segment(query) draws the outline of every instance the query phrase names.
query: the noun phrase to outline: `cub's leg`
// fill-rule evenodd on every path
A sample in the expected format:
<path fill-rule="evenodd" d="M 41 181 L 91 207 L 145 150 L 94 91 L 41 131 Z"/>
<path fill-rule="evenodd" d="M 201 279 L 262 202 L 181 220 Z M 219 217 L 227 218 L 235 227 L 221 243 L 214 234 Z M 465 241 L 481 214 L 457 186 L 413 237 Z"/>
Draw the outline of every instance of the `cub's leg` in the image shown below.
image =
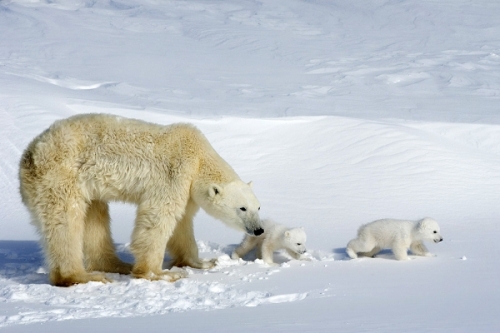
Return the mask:
<path fill-rule="evenodd" d="M 300 260 L 302 257 L 302 255 L 288 249 L 286 249 L 286 252 L 293 258 L 297 260 Z"/>
<path fill-rule="evenodd" d="M 238 259 L 243 257 L 249 252 L 256 247 L 259 241 L 257 237 L 249 235 L 245 235 L 244 239 L 243 239 L 241 244 L 233 251 L 232 256 L 231 254 L 232 259 Z"/>
<path fill-rule="evenodd" d="M 416 241 L 418 242 L 413 242 L 410 246 L 410 251 L 416 255 L 423 256 L 432 256 L 432 255 L 421 241 Z"/>
<path fill-rule="evenodd" d="M 393 254 L 394 254 L 396 259 L 399 260 L 409 260 L 407 251 L 408 247 L 408 245 L 401 241 L 397 241 L 393 244 L 392 248 Z"/>
<path fill-rule="evenodd" d="M 367 257 L 373 257 L 381 251 L 381 247 L 377 246 L 375 246 L 371 251 L 367 252 L 365 252 L 359 253 L 359 255 Z"/>
<path fill-rule="evenodd" d="M 87 271 L 99 271 L 124 274 L 130 274 L 132 269 L 132 265 L 121 261 L 116 254 L 115 248 L 113 244 L 111 236 L 109 210 L 107 203 L 100 201 L 92 201 L 88 207 L 85 218 L 84 243 L 84 254 L 86 267 Z"/>
<path fill-rule="evenodd" d="M 158 280 L 163 279 L 172 282 L 186 276 L 186 272 L 179 272 L 163 271 L 162 266 L 165 250 L 168 241 L 173 233 L 177 223 L 174 212 L 166 210 L 172 204 L 162 202 L 156 203 L 141 203 L 138 208 L 135 225 L 132 236 L 131 251 L 136 259 L 132 271 L 133 276 L 137 278 L 143 278 L 151 280 Z"/>
<path fill-rule="evenodd" d="M 348 244 L 346 248 L 346 252 L 349 256 L 350 258 L 354 259 L 358 257 L 358 253 L 360 254 L 369 253 L 373 251 L 377 245 L 376 242 L 365 237 L 363 238 L 357 237 L 359 238 L 352 239 Z"/>
<path fill-rule="evenodd" d="M 216 260 L 203 261 L 199 256 L 198 248 L 194 237 L 193 218 L 199 208 L 191 199 L 189 199 L 184 216 L 182 218 L 176 225 L 172 235 L 169 239 L 166 248 L 173 259 L 173 266 L 183 267 L 184 266 L 188 266 L 200 269 L 208 269 L 215 266 Z"/>
<path fill-rule="evenodd" d="M 273 254 L 275 249 L 272 243 L 273 242 L 268 241 L 265 239 L 260 247 L 262 260 L 266 263 L 270 265 L 274 265 Z"/>
<path fill-rule="evenodd" d="M 256 258 L 261 259 L 262 259 L 262 246 L 264 238 L 259 238 L 261 237 L 257 238 L 257 242 L 255 246 L 256 249 L 255 254 L 256 254 Z"/>

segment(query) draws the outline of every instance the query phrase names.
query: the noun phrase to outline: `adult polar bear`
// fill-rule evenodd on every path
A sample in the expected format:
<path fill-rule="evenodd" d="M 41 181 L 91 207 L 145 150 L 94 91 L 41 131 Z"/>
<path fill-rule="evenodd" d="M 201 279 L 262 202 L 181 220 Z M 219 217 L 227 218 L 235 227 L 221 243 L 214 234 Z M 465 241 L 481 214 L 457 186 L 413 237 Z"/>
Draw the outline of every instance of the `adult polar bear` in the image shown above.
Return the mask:
<path fill-rule="evenodd" d="M 169 251 L 175 265 L 209 269 L 215 263 L 200 261 L 193 231 L 193 218 L 199 207 L 234 228 L 256 235 L 263 233 L 258 213 L 260 206 L 249 184 L 244 183 L 230 166 L 217 153 L 199 130 L 188 124 L 162 126 L 141 121 L 103 114 L 85 114 L 58 121 L 32 141 L 24 152 L 20 162 L 20 190 L 23 202 L 31 213 L 33 223 L 40 234 L 50 274 L 50 280 L 54 285 L 65 286 L 92 281 L 108 281 L 104 274 L 96 271 L 127 274 L 131 272 L 136 278 L 176 280 L 184 276 L 182 272 L 162 271 L 162 265 L 165 249 Z M 131 251 L 136 259 L 133 266 L 123 262 L 117 256 L 111 239 L 108 201 L 134 202 L 138 206 L 131 244 Z"/>

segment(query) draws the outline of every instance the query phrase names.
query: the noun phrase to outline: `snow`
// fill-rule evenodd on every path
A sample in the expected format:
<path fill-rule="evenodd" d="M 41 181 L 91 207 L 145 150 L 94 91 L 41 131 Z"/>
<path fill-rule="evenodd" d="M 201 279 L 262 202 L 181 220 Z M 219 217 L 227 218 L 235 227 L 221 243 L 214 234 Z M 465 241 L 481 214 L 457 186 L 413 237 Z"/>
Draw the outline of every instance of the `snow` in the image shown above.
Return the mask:
<path fill-rule="evenodd" d="M 153 330 L 240 332 L 363 332 L 499 332 L 500 268 L 495 254 L 499 252 L 500 152 L 500 3 L 494 1 L 441 0 L 304 1 L 208 0 L 173 1 L 155 0 L 9 0 L 0 2 L 0 116 L 0 328 L 5 332 L 54 331 L 93 332 Z M 219 259 L 216 268 L 206 271 L 187 268 L 189 277 L 173 283 L 148 281 L 110 274 L 113 284 L 92 283 L 66 288 L 50 287 L 33 227 L 18 194 L 18 160 L 29 141 L 56 120 L 87 112 L 104 112 L 160 123 L 191 122 L 200 128 L 218 151 L 247 182 L 251 180 L 262 207 L 261 216 L 291 226 L 303 226 L 308 234 L 309 261 L 293 261 L 282 253 L 275 253 L 276 266 L 269 266 L 258 260 L 230 260 L 229 255 L 244 236 L 201 212 L 195 218 L 195 231 L 201 256 Z M 382 218 L 418 219 L 428 215 L 439 221 L 444 242 L 427 245 L 437 257 L 414 257 L 408 262 L 397 262 L 390 251 L 384 251 L 375 258 L 348 259 L 344 248 L 361 224 Z M 111 208 L 113 234 L 121 258 L 133 261 L 128 249 L 135 207 L 117 203 Z"/>

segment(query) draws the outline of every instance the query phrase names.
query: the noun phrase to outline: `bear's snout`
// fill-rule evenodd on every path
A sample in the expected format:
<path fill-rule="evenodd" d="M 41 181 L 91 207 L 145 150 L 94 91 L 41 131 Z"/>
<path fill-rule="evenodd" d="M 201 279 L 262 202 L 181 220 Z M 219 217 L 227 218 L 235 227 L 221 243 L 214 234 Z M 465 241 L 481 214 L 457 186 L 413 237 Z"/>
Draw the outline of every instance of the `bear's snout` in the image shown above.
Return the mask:
<path fill-rule="evenodd" d="M 435 239 L 435 243 L 442 242 L 443 240 L 442 236 L 441 238 L 437 239 Z"/>
<path fill-rule="evenodd" d="M 259 228 L 254 230 L 254 235 L 257 236 L 258 236 L 264 233 L 264 229 L 263 228 Z"/>

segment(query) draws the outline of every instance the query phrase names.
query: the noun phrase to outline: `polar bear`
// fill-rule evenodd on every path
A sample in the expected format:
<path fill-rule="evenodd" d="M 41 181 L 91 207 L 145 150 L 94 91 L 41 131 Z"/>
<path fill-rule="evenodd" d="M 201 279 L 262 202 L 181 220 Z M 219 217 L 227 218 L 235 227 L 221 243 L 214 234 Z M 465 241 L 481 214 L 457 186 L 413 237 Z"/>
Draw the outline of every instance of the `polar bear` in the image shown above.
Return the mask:
<path fill-rule="evenodd" d="M 433 256 L 423 244 L 424 239 L 437 243 L 443 241 L 438 223 L 434 219 L 426 217 L 418 221 L 413 221 L 390 219 L 384 219 L 375 221 L 361 226 L 358 231 L 358 237 L 350 241 L 345 249 L 350 258 L 357 258 L 358 254 L 369 257 L 372 257 L 381 251 L 382 248 L 391 248 L 397 260 L 408 260 L 407 250 L 410 249 L 415 255 L 424 256 Z"/>
<path fill-rule="evenodd" d="M 306 244 L 306 234 L 303 228 L 288 228 L 283 225 L 275 223 L 267 219 L 262 221 L 262 224 L 266 232 L 260 235 L 252 235 L 246 234 L 240 245 L 235 249 L 231 255 L 232 259 L 238 259 L 244 256 L 253 249 L 256 248 L 256 254 L 257 258 L 261 259 L 266 263 L 271 265 L 274 264 L 273 257 L 273 252 L 277 250 L 284 249 L 294 259 L 300 260 L 306 251 L 305 242 Z"/>
<path fill-rule="evenodd" d="M 20 190 L 22 198 L 40 235 L 52 285 L 65 286 L 92 281 L 109 282 L 103 272 L 130 273 L 137 278 L 175 280 L 185 276 L 185 272 L 175 272 L 161 269 L 165 251 L 169 252 L 175 266 L 188 266 L 205 269 L 214 266 L 214 261 L 200 261 L 193 231 L 193 218 L 200 207 L 214 217 L 239 230 L 256 235 L 264 233 L 258 213 L 260 205 L 251 188 L 251 183 L 244 183 L 227 162 L 222 159 L 199 130 L 190 124 L 176 124 L 164 126 L 107 114 L 85 114 L 58 121 L 34 139 L 25 150 L 20 161 Z M 138 208 L 130 248 L 136 260 L 133 266 L 121 261 L 116 254 L 110 231 L 109 201 L 122 201 L 136 204 Z"/>

